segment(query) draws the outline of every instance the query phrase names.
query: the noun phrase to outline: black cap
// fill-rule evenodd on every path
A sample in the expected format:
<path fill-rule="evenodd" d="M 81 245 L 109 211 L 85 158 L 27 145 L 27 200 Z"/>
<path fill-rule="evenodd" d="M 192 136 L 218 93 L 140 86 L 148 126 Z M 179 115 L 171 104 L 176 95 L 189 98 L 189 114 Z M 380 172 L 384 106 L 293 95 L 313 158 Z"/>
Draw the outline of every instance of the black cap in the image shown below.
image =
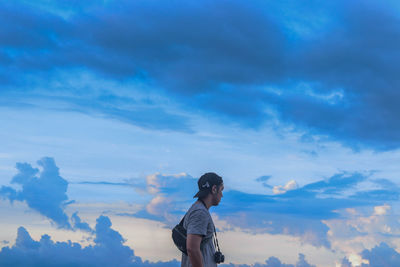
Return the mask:
<path fill-rule="evenodd" d="M 199 190 L 194 197 L 194 198 L 198 197 L 199 198 L 203 198 L 208 195 L 209 192 L 211 192 L 211 189 L 213 185 L 217 185 L 218 186 L 222 184 L 223 182 L 222 177 L 218 176 L 216 173 L 210 172 L 208 173 L 206 173 L 199 178 L 198 182 L 198 186 Z"/>

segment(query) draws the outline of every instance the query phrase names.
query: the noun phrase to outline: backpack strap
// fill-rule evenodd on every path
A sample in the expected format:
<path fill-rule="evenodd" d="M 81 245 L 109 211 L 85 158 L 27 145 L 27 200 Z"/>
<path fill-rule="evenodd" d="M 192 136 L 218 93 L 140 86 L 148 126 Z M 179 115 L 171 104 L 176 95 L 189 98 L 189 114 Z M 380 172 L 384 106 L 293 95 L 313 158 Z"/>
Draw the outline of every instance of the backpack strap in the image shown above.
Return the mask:
<path fill-rule="evenodd" d="M 183 217 L 180 222 L 179 225 L 183 227 L 184 221 L 184 219 L 186 215 L 184 216 Z"/>

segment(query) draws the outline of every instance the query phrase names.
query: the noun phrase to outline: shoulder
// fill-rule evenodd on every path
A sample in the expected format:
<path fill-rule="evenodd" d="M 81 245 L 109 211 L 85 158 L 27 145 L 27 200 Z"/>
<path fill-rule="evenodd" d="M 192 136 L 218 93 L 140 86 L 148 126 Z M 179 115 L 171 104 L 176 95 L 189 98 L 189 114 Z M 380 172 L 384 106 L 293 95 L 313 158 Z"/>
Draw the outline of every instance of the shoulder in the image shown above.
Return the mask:
<path fill-rule="evenodd" d="M 207 209 L 200 203 L 200 206 L 199 203 L 194 203 L 190 209 L 189 210 L 186 216 L 188 220 L 202 218 L 204 221 L 204 219 L 208 219 L 210 216 L 210 215 Z"/>

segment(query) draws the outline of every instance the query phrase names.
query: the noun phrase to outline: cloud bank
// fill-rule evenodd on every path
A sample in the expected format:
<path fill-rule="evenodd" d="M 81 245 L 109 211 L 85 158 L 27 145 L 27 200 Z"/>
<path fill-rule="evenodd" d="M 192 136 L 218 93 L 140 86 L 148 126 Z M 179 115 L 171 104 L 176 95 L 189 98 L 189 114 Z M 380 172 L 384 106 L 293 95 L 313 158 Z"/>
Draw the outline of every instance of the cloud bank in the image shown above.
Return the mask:
<path fill-rule="evenodd" d="M 378 212 L 385 212 L 381 207 L 386 203 L 398 200 L 400 192 L 399 187 L 384 179 L 369 179 L 370 174 L 352 173 L 343 172 L 336 174 L 331 177 L 299 187 L 293 180 L 285 186 L 278 187 L 280 191 L 276 194 L 277 186 L 272 186 L 267 182 L 270 178 L 266 176 L 257 180 L 267 189 L 271 191 L 270 194 L 252 194 L 227 189 L 219 206 L 215 208 L 218 219 L 224 220 L 232 227 L 239 227 L 256 233 L 263 232 L 274 234 L 286 234 L 299 237 L 303 242 L 317 246 L 332 247 L 327 234 L 331 226 L 327 221 L 341 218 L 344 214 L 339 211 L 353 208 L 372 207 L 378 208 Z M 184 174 L 173 176 L 155 174 L 147 177 L 147 191 L 154 196 L 144 209 L 129 216 L 142 217 L 161 221 L 167 225 L 172 226 L 178 222 L 193 201 L 192 196 L 197 192 L 196 179 Z"/>
<path fill-rule="evenodd" d="M 27 230 L 22 226 L 18 228 L 18 232 L 15 244 L 11 247 L 3 247 L 0 253 L 0 266 L 38 266 L 42 267 L 47 266 L 108 266 L 135 267 L 176 267 L 180 266 L 180 262 L 174 260 L 163 262 L 155 262 L 143 261 L 140 257 L 135 255 L 134 251 L 129 247 L 122 244 L 126 241 L 118 232 L 111 228 L 112 224 L 110 220 L 107 216 L 99 216 L 96 221 L 94 244 L 83 248 L 80 244 L 69 241 L 65 242 L 54 242 L 49 235 L 44 234 L 39 241 L 33 240 Z M 277 257 L 270 257 L 264 264 L 244 265 L 240 265 L 240 267 L 316 267 L 307 263 L 304 256 L 300 253 L 298 262 L 294 265 L 290 264 L 283 264 Z M 232 267 L 237 266 L 232 264 L 222 264 L 221 267 Z"/>
<path fill-rule="evenodd" d="M 251 128 L 260 128 L 276 119 L 303 132 L 327 136 L 353 148 L 368 147 L 377 150 L 397 149 L 400 144 L 398 117 L 399 82 L 397 78 L 399 34 L 398 6 L 392 2 L 385 4 L 374 1 L 363 1 L 305 2 L 243 1 L 138 1 L 111 1 L 70 5 L 61 0 L 47 5 L 40 1 L 30 4 L 25 1 L 4 2 L 0 4 L 0 23 L 11 26 L 0 30 L 0 60 L 2 95 L 15 103 L 23 103 L 26 96 L 61 101 L 69 104 L 68 110 L 83 112 L 89 114 L 99 114 L 151 129 L 192 132 L 189 119 L 154 103 L 152 98 L 138 102 L 128 95 L 111 90 L 96 91 L 91 83 L 85 88 L 62 88 L 59 83 L 60 78 L 66 85 L 75 74 L 66 78 L 59 73 L 88 72 L 99 78 L 117 82 L 138 81 L 148 87 L 135 89 L 166 97 L 187 111 L 201 111 L 203 115 Z M 29 88 L 46 88 L 38 94 Z"/>
<path fill-rule="evenodd" d="M 123 237 L 116 231 L 111 228 L 111 222 L 109 218 L 105 216 L 99 216 L 96 221 L 94 244 L 86 247 L 82 248 L 80 244 L 69 241 L 65 242 L 53 242 L 48 234 L 43 234 L 39 242 L 32 239 L 27 230 L 23 227 L 18 227 L 18 233 L 15 244 L 11 247 L 3 247 L 0 253 L 0 265 L 3 266 L 63 266 L 127 266 L 145 266 L 176 267 L 180 264 L 175 260 L 165 262 L 151 263 L 147 261 L 143 261 L 140 257 L 135 256 L 134 252 L 130 247 L 123 245 L 124 241 Z"/>

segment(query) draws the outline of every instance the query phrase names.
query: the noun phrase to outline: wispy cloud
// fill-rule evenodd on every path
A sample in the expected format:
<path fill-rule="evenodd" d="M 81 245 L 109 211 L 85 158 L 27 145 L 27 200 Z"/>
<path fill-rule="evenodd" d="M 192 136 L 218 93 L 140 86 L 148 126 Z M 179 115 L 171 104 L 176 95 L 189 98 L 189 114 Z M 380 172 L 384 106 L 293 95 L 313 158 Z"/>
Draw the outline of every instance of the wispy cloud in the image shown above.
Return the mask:
<path fill-rule="evenodd" d="M 258 177 L 257 179 L 254 180 L 260 183 L 265 187 L 267 188 L 271 188 L 273 187 L 266 182 L 271 179 L 271 176 L 269 175 L 265 176 Z"/>

